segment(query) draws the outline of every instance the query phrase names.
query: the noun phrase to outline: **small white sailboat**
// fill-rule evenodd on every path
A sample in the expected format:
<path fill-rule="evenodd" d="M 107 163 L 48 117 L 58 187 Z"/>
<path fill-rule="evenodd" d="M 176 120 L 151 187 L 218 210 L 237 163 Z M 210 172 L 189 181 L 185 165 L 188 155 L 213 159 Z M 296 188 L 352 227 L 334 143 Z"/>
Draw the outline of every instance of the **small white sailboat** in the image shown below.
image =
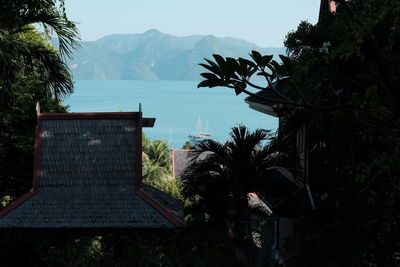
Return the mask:
<path fill-rule="evenodd" d="M 201 118 L 199 117 L 197 124 L 197 128 L 196 133 L 192 134 L 191 134 L 187 137 L 191 138 L 192 141 L 198 141 L 204 139 L 211 138 L 212 136 L 211 134 L 207 133 L 208 123 L 208 121 L 206 121 L 206 126 L 203 130 L 201 122 Z"/>

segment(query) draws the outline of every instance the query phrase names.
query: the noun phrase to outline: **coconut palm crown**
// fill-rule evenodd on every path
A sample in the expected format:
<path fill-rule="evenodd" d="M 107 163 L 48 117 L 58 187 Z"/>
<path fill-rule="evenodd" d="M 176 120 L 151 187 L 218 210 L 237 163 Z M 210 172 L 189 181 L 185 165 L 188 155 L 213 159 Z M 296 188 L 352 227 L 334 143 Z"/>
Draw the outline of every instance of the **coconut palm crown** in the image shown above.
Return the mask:
<path fill-rule="evenodd" d="M 248 204 L 248 193 L 256 191 L 257 187 L 267 179 L 269 170 L 284 160 L 284 155 L 278 152 L 274 142 L 265 142 L 273 139 L 273 134 L 269 131 L 259 129 L 251 133 L 245 126 L 232 127 L 231 139 L 224 144 L 211 140 L 205 140 L 196 144 L 191 163 L 186 169 L 182 178 L 184 195 L 191 202 L 186 212 L 197 221 L 206 221 L 228 229 L 239 238 L 247 238 L 249 233 L 249 221 L 251 209 Z"/>

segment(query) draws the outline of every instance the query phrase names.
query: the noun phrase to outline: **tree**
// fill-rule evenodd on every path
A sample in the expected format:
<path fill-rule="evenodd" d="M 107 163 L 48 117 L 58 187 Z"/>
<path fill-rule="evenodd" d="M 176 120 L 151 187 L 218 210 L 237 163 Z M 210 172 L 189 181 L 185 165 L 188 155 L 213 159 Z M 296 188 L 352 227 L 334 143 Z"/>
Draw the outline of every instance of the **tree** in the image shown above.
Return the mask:
<path fill-rule="evenodd" d="M 172 172 L 171 151 L 168 145 L 165 141 L 158 140 L 152 141 L 143 135 L 143 152 L 142 156 L 143 166 L 143 176 L 144 180 L 151 181 L 155 181 L 162 178 L 169 178 L 172 176 Z"/>
<path fill-rule="evenodd" d="M 327 14 L 322 21 L 315 26 L 305 22 L 301 23 L 297 31 L 288 34 L 285 44 L 288 49 L 289 57 L 280 55 L 281 63 L 273 59 L 272 55 L 262 55 L 255 50 L 250 53 L 252 60 L 229 58 L 225 58 L 219 55 L 214 55 L 214 61 L 206 59 L 208 64 L 199 64 L 210 72 L 200 74 L 206 79 L 197 86 L 202 87 L 223 86 L 234 89 L 236 94 L 245 93 L 265 101 L 273 103 L 306 108 L 324 112 L 338 112 L 357 113 L 363 123 L 376 128 L 383 128 L 387 133 L 398 137 L 397 133 L 391 131 L 391 125 L 393 121 L 397 121 L 399 109 L 398 105 L 399 97 L 396 89 L 398 85 L 398 39 L 399 31 L 398 19 L 399 1 L 382 1 L 372 0 L 364 1 L 354 0 L 352 1 L 338 1 L 339 5 L 335 14 Z M 251 82 L 254 75 L 264 77 L 267 85 L 263 86 Z M 276 85 L 283 81 L 287 82 L 291 88 L 285 92 L 278 89 Z M 252 93 L 246 87 L 251 87 L 270 93 L 265 96 Z"/>
<path fill-rule="evenodd" d="M 56 98 L 72 93 L 73 85 L 71 77 L 68 68 L 62 60 L 64 56 L 70 56 L 72 50 L 77 47 L 78 32 L 75 24 L 68 20 L 65 14 L 65 9 L 61 0 L 59 8 L 56 4 L 59 1 L 51 0 L 32 1 L 28 0 L 15 1 L 9 0 L 3 0 L 0 6 L 0 50 L 1 54 L 0 61 L 0 99 L 3 106 L 8 103 L 13 99 L 13 91 L 18 90 L 18 81 L 25 75 L 36 69 L 40 75 L 48 92 L 53 94 Z M 46 41 L 38 42 L 25 37 L 25 33 L 32 30 L 33 24 L 38 24 L 42 26 L 48 38 L 52 37 L 53 31 L 58 38 L 60 53 L 56 52 Z"/>
<path fill-rule="evenodd" d="M 25 0 L 17 1 L 6 0 L 0 2 L 0 151 L 0 200 L 5 196 L 10 200 L 31 187 L 33 152 L 33 143 L 34 129 L 36 122 L 35 104 L 40 101 L 42 112 L 66 112 L 66 108 L 56 97 L 60 95 L 66 95 L 72 92 L 73 84 L 67 67 L 62 61 L 62 56 L 67 56 L 76 45 L 77 39 L 77 30 L 74 24 L 67 19 L 62 9 L 62 0 L 60 8 L 56 6 L 56 1 L 45 0 L 39 1 L 31 1 Z M 32 24 L 41 23 L 48 32 L 54 30 L 59 39 L 60 51 L 51 45 L 47 36 L 38 32 Z"/>
<path fill-rule="evenodd" d="M 255 51 L 251 53 L 252 60 L 227 58 L 214 54 L 215 61 L 207 60 L 207 64 L 201 64 L 210 72 L 201 74 L 206 79 L 198 85 L 210 87 L 221 86 L 233 88 L 237 94 L 245 92 L 284 112 L 287 124 L 306 124 L 308 145 L 310 149 L 310 171 L 311 187 L 322 206 L 330 207 L 330 217 L 306 217 L 300 220 L 296 241 L 298 246 L 294 246 L 293 266 L 309 266 L 313 264 L 328 266 L 398 266 L 400 235 L 398 230 L 400 197 L 399 178 L 400 169 L 397 163 L 400 159 L 400 121 L 399 117 L 400 57 L 400 1 L 378 0 L 354 0 L 350 1 L 338 1 L 336 14 L 325 14 L 317 25 L 302 22 L 296 31 L 288 34 L 285 44 L 288 49 L 288 56 L 281 56 L 281 64 L 269 56 L 264 56 Z M 266 79 L 265 87 L 252 83 L 252 77 L 257 74 Z M 246 87 L 251 87 L 261 90 L 263 94 L 254 94 Z"/>
<path fill-rule="evenodd" d="M 182 175 L 183 187 L 183 194 L 190 205 L 186 211 L 197 222 L 204 223 L 206 222 L 218 228 L 230 233 L 235 241 L 248 248 L 251 244 L 250 217 L 251 209 L 248 204 L 248 193 L 255 192 L 257 188 L 267 182 L 270 169 L 283 162 L 284 156 L 276 150 L 275 142 L 264 143 L 273 136 L 268 130 L 257 130 L 251 133 L 245 126 L 233 127 L 230 135 L 232 140 L 223 144 L 207 139 L 196 144 L 193 154 L 193 159 Z"/>
<path fill-rule="evenodd" d="M 176 198 L 181 199 L 181 191 L 179 181 L 172 178 L 172 167 L 171 150 L 167 142 L 159 140 L 155 140 L 153 141 L 149 139 L 143 134 L 142 139 L 142 148 L 143 146 L 142 160 L 143 164 L 142 169 L 143 178 L 145 182 L 163 191 L 168 193 Z"/>

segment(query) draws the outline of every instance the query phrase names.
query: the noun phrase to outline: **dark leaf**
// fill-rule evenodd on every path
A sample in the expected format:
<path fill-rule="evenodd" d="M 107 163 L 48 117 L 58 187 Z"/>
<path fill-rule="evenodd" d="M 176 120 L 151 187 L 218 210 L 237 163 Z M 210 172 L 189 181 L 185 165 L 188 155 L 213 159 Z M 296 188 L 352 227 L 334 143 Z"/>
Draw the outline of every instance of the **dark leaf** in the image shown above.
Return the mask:
<path fill-rule="evenodd" d="M 229 57 L 227 57 L 226 60 L 226 69 L 229 73 L 233 74 L 237 71 L 241 69 L 240 68 L 239 64 L 236 59 Z"/>
<path fill-rule="evenodd" d="M 279 73 L 281 68 L 280 69 L 281 65 L 274 60 L 272 61 L 271 61 L 269 65 L 266 66 L 274 73 Z M 271 66 L 273 67 L 270 67 Z"/>
<path fill-rule="evenodd" d="M 211 84 L 209 80 L 204 80 L 200 82 L 197 86 L 198 88 L 203 87 L 210 87 L 210 83 Z"/>
<path fill-rule="evenodd" d="M 242 93 L 243 89 L 238 85 L 236 85 L 234 89 L 235 90 L 235 94 L 238 95 L 241 93 Z"/>
<path fill-rule="evenodd" d="M 215 74 L 209 73 L 201 73 L 200 75 L 205 78 L 212 81 L 219 80 L 219 79 Z"/>
<path fill-rule="evenodd" d="M 373 74 L 374 77 L 379 77 L 380 75 L 380 69 L 378 65 L 374 62 L 373 61 L 369 61 L 368 63 L 368 67 L 369 71 Z"/>
<path fill-rule="evenodd" d="M 216 73 L 216 71 L 218 72 L 218 70 L 216 70 L 211 66 L 206 64 L 200 63 L 199 65 L 214 73 Z"/>
<path fill-rule="evenodd" d="M 291 65 L 291 59 L 290 61 L 289 57 L 283 55 L 279 55 L 280 59 L 281 59 L 283 64 L 289 66 Z"/>
<path fill-rule="evenodd" d="M 255 62 L 256 62 L 258 66 L 263 67 L 265 67 L 266 63 L 266 61 L 265 63 L 263 57 L 259 52 L 255 51 L 251 51 L 251 54 L 250 55 Z"/>
<path fill-rule="evenodd" d="M 223 69 L 225 65 L 225 61 L 224 57 L 221 56 L 217 54 L 213 54 L 213 56 L 217 63 L 220 67 L 222 69 Z"/>
<path fill-rule="evenodd" d="M 264 57 L 263 55 L 263 60 L 265 63 L 266 64 L 267 64 L 272 60 L 273 56 L 274 55 L 265 55 Z"/>
<path fill-rule="evenodd" d="M 378 91 L 378 87 L 375 83 L 374 85 L 369 86 L 367 90 L 366 89 L 365 98 L 367 98 L 368 99 L 372 97 L 376 96 L 376 95 Z"/>
<path fill-rule="evenodd" d="M 253 62 L 249 60 L 243 58 L 239 58 L 238 60 L 241 65 L 250 65 L 248 66 L 256 67 L 256 64 Z"/>
<path fill-rule="evenodd" d="M 371 74 L 367 73 L 357 73 L 355 76 L 356 79 L 364 81 L 370 82 L 375 80 L 373 76 Z"/>
<path fill-rule="evenodd" d="M 249 69 L 248 73 L 249 73 L 248 77 L 250 77 L 258 70 L 255 68 L 249 67 Z"/>
<path fill-rule="evenodd" d="M 223 74 L 221 68 L 214 62 L 210 60 L 206 59 L 205 59 L 210 65 L 213 69 L 213 71 L 211 71 L 220 76 L 224 75 Z"/>
<path fill-rule="evenodd" d="M 197 86 L 198 88 L 203 87 L 207 87 L 211 88 L 213 87 L 222 86 L 223 84 L 221 80 L 219 79 L 213 80 L 215 79 L 206 79 L 208 80 L 201 81 Z"/>

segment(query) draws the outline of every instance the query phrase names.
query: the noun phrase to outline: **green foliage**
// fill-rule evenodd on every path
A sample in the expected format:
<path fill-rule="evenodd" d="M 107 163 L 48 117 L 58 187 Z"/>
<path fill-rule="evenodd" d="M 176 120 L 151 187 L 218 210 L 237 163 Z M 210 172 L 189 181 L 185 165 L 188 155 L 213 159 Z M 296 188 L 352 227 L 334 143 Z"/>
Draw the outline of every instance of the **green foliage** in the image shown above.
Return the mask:
<path fill-rule="evenodd" d="M 172 176 L 172 169 L 171 150 L 168 145 L 165 141 L 158 140 L 152 141 L 143 134 L 142 141 L 142 146 L 143 176 L 144 180 L 150 181 L 165 177 Z"/>
<path fill-rule="evenodd" d="M 67 230 L 63 231 L 39 230 L 9 230 L 0 233 L 0 245 L 2 249 L 0 256 L 0 265 L 5 267 L 34 265 L 41 266 L 130 266 L 178 267 L 193 266 L 199 267 L 208 266 L 235 266 L 233 247 L 224 235 L 212 228 L 189 228 L 176 231 L 129 230 L 95 232 Z M 20 256 L 16 257 L 16 250 Z"/>
<path fill-rule="evenodd" d="M 36 114 L 35 107 L 37 102 L 40 102 L 42 112 L 66 112 L 66 107 L 64 107 L 60 101 L 53 98 L 49 95 L 45 81 L 41 71 L 41 65 L 32 63 L 32 68 L 23 70 L 18 75 L 18 79 L 12 85 L 13 90 L 9 92 L 9 101 L 3 104 L 0 108 L 0 160 L 2 163 L 0 166 L 0 186 L 1 190 L 0 195 L 9 195 L 14 197 L 31 188 L 33 156 L 33 149 L 34 129 L 36 125 Z M 23 42 L 32 43 L 47 47 L 54 55 L 57 55 L 56 50 L 45 43 L 41 35 L 31 28 L 28 28 L 25 33 L 20 33 L 18 38 Z"/>
<path fill-rule="evenodd" d="M 181 200 L 183 199 L 181 191 L 181 184 L 179 180 L 168 177 L 160 177 L 157 179 L 149 180 L 145 180 L 146 183 L 151 185 L 159 189 L 160 190 L 165 192 L 176 198 Z"/>
<path fill-rule="evenodd" d="M 143 159 L 145 163 L 149 162 L 152 166 L 153 165 L 165 168 L 167 174 L 170 173 L 170 175 L 172 170 L 171 155 L 171 150 L 167 143 L 167 142 L 159 140 L 152 141 L 146 140 L 143 143 Z M 142 139 L 146 139 L 145 135 Z M 151 179 L 150 176 L 149 179 Z"/>
<path fill-rule="evenodd" d="M 57 99 L 57 95 L 66 95 L 72 92 L 73 84 L 68 69 L 61 59 L 62 55 L 68 55 L 76 44 L 77 31 L 75 25 L 67 19 L 63 10 L 63 1 L 53 1 L 49 0 L 33 1 L 24 0 L 18 1 L 5 0 L 0 3 L 0 136 L 0 185 L 0 197 L 14 198 L 31 187 L 33 156 L 33 141 L 36 123 L 36 113 L 35 109 L 36 103 L 40 102 L 42 112 L 66 112 L 67 108 Z M 42 24 L 48 30 L 53 29 L 60 41 L 60 52 L 49 44 L 49 35 L 45 36 L 37 31 L 32 25 L 36 23 Z"/>
<path fill-rule="evenodd" d="M 268 131 L 259 129 L 251 133 L 245 126 L 233 127 L 230 135 L 231 139 L 224 144 L 211 140 L 206 140 L 196 143 L 191 162 L 182 175 L 183 193 L 185 201 L 185 208 L 186 220 L 189 225 L 209 225 L 225 234 L 233 241 L 235 248 L 241 255 L 237 256 L 243 266 L 254 266 L 254 245 L 252 237 L 252 227 L 251 214 L 256 210 L 249 205 L 248 193 L 256 192 L 262 187 L 269 186 L 272 176 L 273 168 L 285 162 L 286 155 L 277 151 L 275 144 L 272 139 L 273 135 Z M 258 214 L 266 215 L 265 210 L 257 209 Z"/>
<path fill-rule="evenodd" d="M 194 149 L 195 147 L 194 143 L 190 141 L 186 141 L 182 148 L 183 149 Z"/>
<path fill-rule="evenodd" d="M 6 195 L 2 197 L 0 204 L 0 208 L 6 207 L 12 200 L 12 197 L 8 195 Z"/>
<path fill-rule="evenodd" d="M 275 147 L 270 143 L 263 145 L 264 141 L 273 137 L 268 131 L 258 130 L 251 132 L 243 126 L 232 128 L 231 136 L 232 140 L 223 144 L 210 140 L 205 140 L 196 144 L 193 160 L 182 176 L 183 186 L 183 193 L 189 204 L 187 211 L 193 221 L 199 223 L 208 222 L 224 229 L 228 232 L 228 228 L 232 230 L 239 239 L 248 239 L 250 234 L 249 229 L 250 208 L 248 207 L 247 194 L 254 191 L 268 179 L 269 168 L 274 166 L 283 161 L 284 155 L 276 154 Z"/>
<path fill-rule="evenodd" d="M 71 52 L 77 45 L 77 30 L 74 24 L 67 19 L 64 12 L 62 11 L 63 1 L 61 1 L 61 7 L 57 7 L 56 1 L 45 0 L 39 1 L 26 1 L 28 0 L 16 1 L 6 0 L 1 2 L 0 25 L 0 51 L 2 56 L 0 58 L 0 100 L 2 104 L 12 101 L 13 91 L 18 90 L 18 81 L 24 76 L 36 71 L 49 94 L 51 90 L 55 96 L 65 96 L 72 92 L 73 86 L 71 77 L 67 66 L 62 60 L 63 55 L 69 56 Z M 31 39 L 28 32 L 34 32 L 32 27 L 34 23 L 41 24 L 44 28 L 48 38 L 44 39 L 39 35 Z M 60 53 L 50 47 L 48 39 L 53 32 L 58 36 Z"/>
<path fill-rule="evenodd" d="M 149 139 L 143 134 L 142 139 L 142 145 L 143 149 L 142 158 L 142 172 L 143 180 L 147 183 L 163 191 L 168 193 L 176 198 L 181 199 L 181 194 L 180 185 L 179 181 L 172 178 L 172 167 L 171 150 L 166 141 L 156 140 L 153 141 Z"/>
<path fill-rule="evenodd" d="M 244 93 L 257 97 L 267 105 L 284 108 L 286 129 L 281 129 L 282 134 L 294 134 L 300 125 L 307 124 L 307 144 L 310 150 L 309 170 L 311 187 L 318 199 L 320 212 L 329 216 L 319 216 L 300 218 L 292 249 L 294 255 L 290 266 L 399 266 L 400 236 L 396 226 L 400 223 L 399 175 L 400 171 L 398 164 L 400 157 L 398 150 L 400 143 L 400 15 L 400 0 L 339 0 L 336 12 L 332 14 L 322 14 L 320 23 L 313 25 L 303 21 L 296 31 L 288 34 L 285 43 L 290 57 L 281 57 L 282 63 L 278 63 L 256 52 L 251 52 L 252 62 L 239 58 L 233 60 L 214 55 L 215 61 L 210 61 L 204 66 L 210 73 L 202 75 L 205 79 L 198 86 L 224 86 L 235 89 L 236 93 Z M 250 78 L 259 73 L 267 81 L 265 86 L 253 85 Z M 254 95 L 246 86 L 265 91 L 264 96 Z"/>
<path fill-rule="evenodd" d="M 398 266 L 399 262 L 398 258 L 400 235 L 396 226 L 400 223 L 399 202 L 400 191 L 398 186 L 400 170 L 397 163 L 400 159 L 398 151 L 399 144 L 399 106 L 400 96 L 398 92 L 400 70 L 397 66 L 400 60 L 398 36 L 400 36 L 399 19 L 400 1 L 380 1 L 379 0 L 341 2 L 335 15 L 327 15 L 318 25 L 307 25 L 308 31 L 304 31 L 304 22 L 296 32 L 288 34 L 286 43 L 294 61 L 299 66 L 293 76 L 305 90 L 327 92 L 319 97 L 331 106 L 337 106 L 335 111 L 309 112 L 303 121 L 309 123 L 310 147 L 318 143 L 325 145 L 317 147 L 310 156 L 311 160 L 310 170 L 313 181 L 312 187 L 321 197 L 325 206 L 336 206 L 336 211 L 328 220 L 324 218 L 304 218 L 299 221 L 300 232 L 295 239 L 298 245 L 294 250 L 298 252 L 293 259 L 292 266 L 307 266 L 312 263 L 336 266 Z"/>

